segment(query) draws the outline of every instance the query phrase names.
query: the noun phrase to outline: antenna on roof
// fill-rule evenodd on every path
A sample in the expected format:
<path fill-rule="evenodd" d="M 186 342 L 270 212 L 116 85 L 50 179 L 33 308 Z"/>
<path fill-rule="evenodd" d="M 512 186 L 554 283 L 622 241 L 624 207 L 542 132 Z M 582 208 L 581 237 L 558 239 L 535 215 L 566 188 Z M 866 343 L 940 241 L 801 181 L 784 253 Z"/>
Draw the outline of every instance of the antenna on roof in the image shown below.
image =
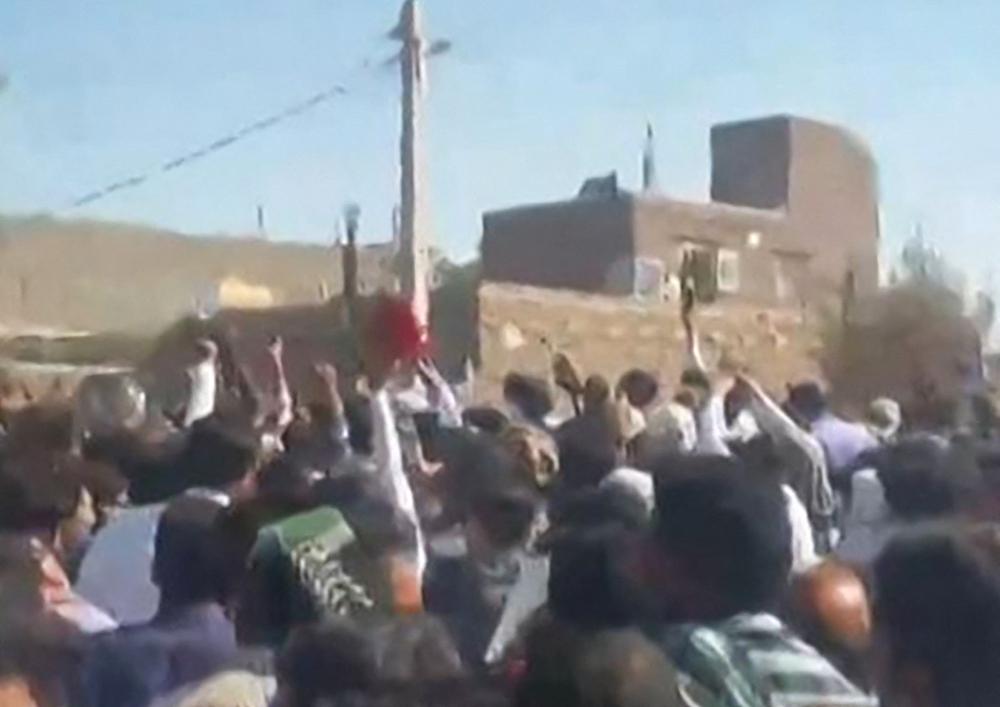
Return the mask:
<path fill-rule="evenodd" d="M 642 186 L 644 192 L 657 191 L 657 180 L 654 133 L 651 123 L 647 121 L 645 143 L 642 158 Z"/>

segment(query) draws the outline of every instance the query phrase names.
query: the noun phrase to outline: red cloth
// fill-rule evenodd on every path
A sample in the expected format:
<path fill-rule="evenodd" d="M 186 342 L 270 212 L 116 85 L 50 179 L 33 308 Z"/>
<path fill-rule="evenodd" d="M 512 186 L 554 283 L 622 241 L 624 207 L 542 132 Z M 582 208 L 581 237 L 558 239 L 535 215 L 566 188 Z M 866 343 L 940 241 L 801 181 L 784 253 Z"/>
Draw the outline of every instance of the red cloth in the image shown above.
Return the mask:
<path fill-rule="evenodd" d="M 427 354 L 429 347 L 429 339 L 426 329 L 417 319 L 409 302 L 383 294 L 375 303 L 370 314 L 368 324 L 368 340 L 380 348 L 385 356 L 391 360 L 413 361 Z"/>

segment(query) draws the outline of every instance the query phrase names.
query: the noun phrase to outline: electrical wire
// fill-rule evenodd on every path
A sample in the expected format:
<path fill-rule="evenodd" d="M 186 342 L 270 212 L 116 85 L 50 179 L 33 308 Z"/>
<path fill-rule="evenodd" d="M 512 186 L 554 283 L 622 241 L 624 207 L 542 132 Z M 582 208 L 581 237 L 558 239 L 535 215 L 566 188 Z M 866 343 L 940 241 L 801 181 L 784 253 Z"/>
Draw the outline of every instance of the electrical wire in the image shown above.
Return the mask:
<path fill-rule="evenodd" d="M 68 208 L 76 208 L 93 203 L 117 192 L 139 186 L 156 175 L 167 173 L 178 169 L 226 148 L 254 134 L 265 130 L 312 110 L 336 97 L 346 94 L 346 89 L 338 85 L 316 94 L 279 112 L 250 124 L 202 147 L 165 162 L 158 168 L 142 174 L 133 176 L 92 191 L 71 202 Z"/>

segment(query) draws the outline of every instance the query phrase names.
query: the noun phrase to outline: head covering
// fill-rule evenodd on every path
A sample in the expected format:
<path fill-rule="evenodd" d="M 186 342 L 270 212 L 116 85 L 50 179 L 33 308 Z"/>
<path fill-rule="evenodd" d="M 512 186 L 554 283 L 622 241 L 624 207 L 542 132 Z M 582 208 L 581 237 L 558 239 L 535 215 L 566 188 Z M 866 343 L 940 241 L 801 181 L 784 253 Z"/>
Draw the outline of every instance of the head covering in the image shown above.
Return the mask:
<path fill-rule="evenodd" d="M 898 403 L 892 399 L 883 397 L 872 401 L 869 407 L 867 416 L 868 420 L 868 425 L 873 434 L 881 441 L 886 441 L 894 437 L 898 432 L 902 424 L 901 409 Z"/>
<path fill-rule="evenodd" d="M 500 443 L 515 459 L 519 469 L 539 488 L 547 487 L 559 472 L 559 453 L 555 442 L 550 434 L 531 425 L 515 424 L 507 427 L 501 434 Z"/>
<path fill-rule="evenodd" d="M 163 707 L 167 707 L 169 703 L 175 707 L 267 707 L 276 692 L 276 682 L 274 678 L 241 671 L 226 671 L 213 676 L 194 688 L 185 690 L 185 695 L 178 701 L 164 704 Z"/>

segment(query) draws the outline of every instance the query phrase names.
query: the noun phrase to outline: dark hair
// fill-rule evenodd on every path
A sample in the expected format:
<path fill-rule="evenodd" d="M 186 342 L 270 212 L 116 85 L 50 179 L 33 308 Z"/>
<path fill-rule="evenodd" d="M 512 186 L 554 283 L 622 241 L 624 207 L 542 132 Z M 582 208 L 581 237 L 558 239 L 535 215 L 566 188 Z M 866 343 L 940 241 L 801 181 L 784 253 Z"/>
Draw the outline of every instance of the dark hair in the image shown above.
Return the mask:
<path fill-rule="evenodd" d="M 636 630 L 614 630 L 599 632 L 588 636 L 578 656 L 574 667 L 575 681 L 581 698 L 580 707 L 658 707 L 679 702 L 678 674 L 660 648 Z"/>
<path fill-rule="evenodd" d="M 783 494 L 777 485 L 759 483 L 748 476 L 741 464 L 729 457 L 692 456 L 677 458 L 656 475 L 656 506 L 653 518 L 653 533 L 660 550 L 679 562 L 682 569 L 712 594 L 721 617 L 738 613 L 773 609 L 782 594 L 791 566 L 791 533 Z"/>
<path fill-rule="evenodd" d="M 616 432 L 605 415 L 584 415 L 572 419 L 561 426 L 556 435 L 559 451 L 560 478 L 570 486 L 596 486 L 617 467 L 618 455 Z"/>
<path fill-rule="evenodd" d="M 463 673 L 460 656 L 445 626 L 436 618 L 425 613 L 395 618 L 381 625 L 374 633 L 375 644 L 379 653 L 380 681 L 385 685 L 396 685 L 402 687 L 431 686 L 459 679 Z"/>
<path fill-rule="evenodd" d="M 541 421 L 554 409 L 548 385 L 543 379 L 513 372 L 506 375 L 503 382 L 503 394 L 504 398 L 518 407 L 521 413 L 531 421 Z"/>
<path fill-rule="evenodd" d="M 529 493 L 520 489 L 512 488 L 503 492 L 486 494 L 475 498 L 470 509 L 470 514 L 479 523 L 493 547 L 503 550 L 515 547 L 527 540 L 536 514 L 536 499 Z"/>
<path fill-rule="evenodd" d="M 526 674 L 518 690 L 516 703 L 521 707 L 657 707 L 682 702 L 678 693 L 677 673 L 659 647 L 634 630 L 607 630 L 584 633 L 557 620 L 538 626 L 529 637 Z"/>
<path fill-rule="evenodd" d="M 298 462 L 295 457 L 286 454 L 273 458 L 262 467 L 257 480 L 257 496 L 270 511 L 278 515 L 291 515 L 308 510 L 315 505 L 311 470 Z"/>
<path fill-rule="evenodd" d="M 57 453 L 70 451 L 73 444 L 73 409 L 66 405 L 43 403 L 30 405 L 12 414 L 9 421 L 7 446 L 16 451 Z"/>
<path fill-rule="evenodd" d="M 15 616 L 41 612 L 44 608 L 41 589 L 43 582 L 42 570 L 32 543 L 32 539 L 23 535 L 13 534 L 0 534 L 0 620 L 9 615 Z"/>
<path fill-rule="evenodd" d="M 154 544 L 153 575 L 161 593 L 161 600 L 180 605 L 185 605 L 209 601 L 223 602 L 226 598 L 228 574 L 219 527 L 225 509 L 210 499 L 185 495 L 172 500 L 160 517 Z"/>
<path fill-rule="evenodd" d="M 5 454 L 0 458 L 0 531 L 54 534 L 60 522 L 73 516 L 80 502 L 83 486 L 78 467 L 66 455 L 48 452 L 35 453 Z"/>
<path fill-rule="evenodd" d="M 788 402 L 810 423 L 814 421 L 829 409 L 829 404 L 820 384 L 814 381 L 808 381 L 796 384 L 788 388 Z"/>
<path fill-rule="evenodd" d="M 875 597 L 874 616 L 878 635 L 885 637 L 889 646 L 890 669 L 908 666 L 928 670 L 935 704 L 944 707 L 984 707 L 1000 704 L 1000 531 L 994 525 L 977 530 L 937 529 L 898 538 L 891 543 L 874 564 Z"/>
<path fill-rule="evenodd" d="M 973 450 L 964 450 L 952 445 L 945 439 L 928 434 L 916 434 L 904 438 L 891 447 L 880 457 L 878 475 L 885 492 L 886 503 L 898 517 L 909 519 L 936 518 L 959 513 L 969 508 L 977 498 L 983 480 L 975 462 Z"/>
<path fill-rule="evenodd" d="M 551 549 L 548 605 L 554 617 L 582 628 L 592 629 L 626 626 L 635 615 L 630 584 L 623 562 L 632 539 L 648 526 L 648 514 L 644 503 L 632 494 L 614 486 L 579 490 L 551 511 L 552 526 L 539 543 L 540 548 Z"/>
<path fill-rule="evenodd" d="M 466 518 L 473 503 L 478 499 L 502 493 L 511 488 L 523 488 L 525 484 L 519 469 L 517 459 L 500 445 L 499 440 L 464 429 L 442 429 L 441 449 L 444 467 L 438 474 L 440 495 L 444 505 L 440 522 L 450 525 L 462 521 Z"/>
<path fill-rule="evenodd" d="M 379 675 L 378 652 L 370 633 L 354 622 L 341 619 L 326 621 L 294 630 L 277 660 L 276 668 L 279 689 L 290 696 L 290 703 L 296 707 L 310 707 L 322 699 L 331 700 L 353 693 L 367 692 L 377 688 Z"/>
<path fill-rule="evenodd" d="M 179 472 L 185 480 L 188 487 L 200 487 L 223 489 L 242 480 L 255 469 L 260 457 L 259 441 L 223 421 L 210 418 L 196 423 L 190 431 L 186 446 L 179 460 Z"/>
<path fill-rule="evenodd" d="M 345 421 L 347 425 L 348 441 L 350 447 L 355 453 L 370 456 L 374 449 L 373 437 L 374 431 L 373 415 L 370 398 L 357 394 L 345 396 L 343 400 Z"/>
<path fill-rule="evenodd" d="M 602 375 L 595 374 L 590 376 L 586 379 L 582 393 L 583 402 L 585 410 L 597 410 L 611 401 L 611 390 L 608 382 Z"/>
<path fill-rule="evenodd" d="M 648 372 L 638 369 L 630 369 L 620 378 L 617 386 L 618 390 L 624 392 L 632 406 L 643 409 L 654 401 L 659 392 L 659 385 L 655 376 Z"/>
<path fill-rule="evenodd" d="M 511 421 L 504 413 L 497 409 L 489 406 L 467 407 L 462 413 L 463 424 L 491 436 L 499 436 Z"/>

